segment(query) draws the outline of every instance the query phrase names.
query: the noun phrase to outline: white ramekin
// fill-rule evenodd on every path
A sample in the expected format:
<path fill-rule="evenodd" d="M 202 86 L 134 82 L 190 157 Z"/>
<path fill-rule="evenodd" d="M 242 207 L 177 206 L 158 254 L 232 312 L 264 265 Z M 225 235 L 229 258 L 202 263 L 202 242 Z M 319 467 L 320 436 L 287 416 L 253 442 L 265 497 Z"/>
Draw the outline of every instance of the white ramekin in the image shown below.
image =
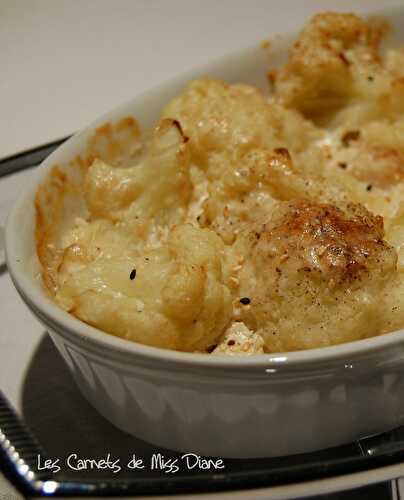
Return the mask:
<path fill-rule="evenodd" d="M 39 278 L 34 235 L 34 197 L 38 186 L 54 164 L 66 164 L 82 151 L 94 130 L 104 122 L 113 122 L 128 116 L 135 116 L 144 130 L 150 129 L 164 104 L 181 90 L 190 79 L 204 75 L 266 87 L 266 74 L 270 62 L 274 67 L 285 59 L 291 36 L 274 38 L 269 53 L 258 46 L 240 51 L 182 76 L 130 101 L 105 115 L 61 146 L 39 167 L 35 181 L 16 203 L 9 217 L 6 230 L 6 249 L 8 269 L 15 285 L 25 303 L 45 326 L 70 369 L 81 391 L 97 410 L 116 426 L 153 444 L 171 449 L 215 456 L 239 458 L 275 456 L 306 452 L 346 443 L 363 436 L 391 429 L 404 423 L 404 331 L 334 347 L 290 353 L 242 358 L 231 358 L 175 352 L 136 344 L 107 334 L 87 325 L 60 309 L 46 294 Z M 404 12 L 395 10 L 382 14 L 397 27 L 404 22 Z M 397 29 L 397 40 L 404 43 L 404 32 Z"/>

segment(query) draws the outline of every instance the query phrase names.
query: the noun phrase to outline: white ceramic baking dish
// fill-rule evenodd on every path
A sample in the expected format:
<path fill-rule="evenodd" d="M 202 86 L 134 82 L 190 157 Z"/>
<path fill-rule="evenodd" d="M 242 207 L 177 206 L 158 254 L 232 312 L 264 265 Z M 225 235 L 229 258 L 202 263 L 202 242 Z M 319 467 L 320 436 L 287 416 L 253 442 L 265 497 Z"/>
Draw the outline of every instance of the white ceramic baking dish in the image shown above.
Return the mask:
<path fill-rule="evenodd" d="M 58 149 L 39 167 L 35 181 L 20 198 L 10 214 L 6 230 L 6 248 L 8 268 L 14 283 L 22 298 L 34 314 L 45 326 L 70 369 L 81 391 L 96 409 L 116 426 L 153 444 L 171 449 L 224 457 L 254 457 L 275 456 L 306 452 L 346 443 L 363 436 L 387 430 L 404 423 L 404 331 L 328 348 L 243 358 L 223 357 L 177 352 L 144 346 L 105 333 L 89 326 L 61 310 L 46 294 L 39 278 L 39 265 L 36 256 L 34 229 L 35 219 L 34 198 L 39 184 L 43 182 L 56 163 L 66 172 L 73 168 L 78 155 L 84 157 L 104 123 L 108 123 L 112 136 L 119 128 L 114 125 L 131 116 L 135 116 L 144 131 L 150 130 L 156 121 L 161 109 L 169 99 L 180 92 L 188 81 L 198 76 L 207 75 L 233 82 L 246 82 L 267 90 L 266 72 L 284 61 L 293 36 L 277 36 L 272 41 L 270 49 L 263 49 L 259 44 L 222 58 L 162 85 L 116 108 L 70 139 Z M 404 24 L 404 9 L 382 13 L 396 29 L 396 35 L 388 43 L 404 42 L 404 31 L 398 27 Z"/>

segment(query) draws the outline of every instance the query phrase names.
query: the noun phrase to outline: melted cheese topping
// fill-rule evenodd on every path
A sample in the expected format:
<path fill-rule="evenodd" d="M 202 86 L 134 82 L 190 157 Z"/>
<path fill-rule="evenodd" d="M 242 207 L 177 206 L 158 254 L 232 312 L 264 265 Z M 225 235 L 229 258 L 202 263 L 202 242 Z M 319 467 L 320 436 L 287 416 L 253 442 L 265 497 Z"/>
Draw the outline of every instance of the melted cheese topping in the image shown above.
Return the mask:
<path fill-rule="evenodd" d="M 403 286 L 404 249 L 404 50 L 397 49 L 380 56 L 378 48 L 385 26 L 365 22 L 355 15 L 326 13 L 313 17 L 292 49 L 286 65 L 269 73 L 274 92 L 269 99 L 252 86 L 228 84 L 207 78 L 191 82 L 183 93 L 168 103 L 139 164 L 122 169 L 96 159 L 87 171 L 83 193 L 89 216 L 63 235 L 55 298 L 62 307 L 84 321 L 110 333 L 145 344 L 179 350 L 232 355 L 246 355 L 321 347 L 381 334 L 404 326 Z"/>
<path fill-rule="evenodd" d="M 264 339 L 257 333 L 255 333 L 250 330 L 241 322 L 234 322 L 225 333 L 223 338 L 221 341 L 212 352 L 213 355 L 228 355 L 232 356 L 239 355 L 249 355 L 264 354 Z"/>

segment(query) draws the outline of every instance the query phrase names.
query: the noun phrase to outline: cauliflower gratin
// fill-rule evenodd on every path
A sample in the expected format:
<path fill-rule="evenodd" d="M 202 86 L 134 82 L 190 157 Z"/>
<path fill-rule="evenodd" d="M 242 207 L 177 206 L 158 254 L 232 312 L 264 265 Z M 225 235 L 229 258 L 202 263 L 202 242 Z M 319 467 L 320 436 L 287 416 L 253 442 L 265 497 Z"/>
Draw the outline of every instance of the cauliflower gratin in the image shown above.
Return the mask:
<path fill-rule="evenodd" d="M 59 237 L 58 262 L 50 287 L 56 301 L 62 308 L 83 321 L 113 335 L 150 346 L 215 355 L 249 355 L 324 347 L 378 335 L 404 327 L 404 49 L 378 50 L 387 27 L 379 21 L 366 22 L 352 14 L 323 13 L 312 18 L 295 43 L 284 66 L 269 72 L 269 83 L 273 90 L 266 95 L 251 86 L 206 79 L 193 81 L 163 109 L 153 134 L 143 145 L 133 166 L 112 165 L 96 157 L 86 170 L 82 192 L 87 212 Z"/>

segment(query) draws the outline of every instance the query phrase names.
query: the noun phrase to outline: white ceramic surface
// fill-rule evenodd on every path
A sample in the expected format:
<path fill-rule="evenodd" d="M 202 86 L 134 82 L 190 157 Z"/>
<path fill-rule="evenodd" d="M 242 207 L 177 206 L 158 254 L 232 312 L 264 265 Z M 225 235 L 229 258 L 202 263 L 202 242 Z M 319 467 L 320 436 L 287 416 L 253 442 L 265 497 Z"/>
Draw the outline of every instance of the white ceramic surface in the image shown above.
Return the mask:
<path fill-rule="evenodd" d="M 81 391 L 103 415 L 118 427 L 156 445 L 178 450 L 224 457 L 252 457 L 275 456 L 310 451 L 349 442 L 361 436 L 390 429 L 404 423 L 404 331 L 335 347 L 275 355 L 262 355 L 251 358 L 230 358 L 182 353 L 148 347 L 114 337 L 88 326 L 58 308 L 45 294 L 38 278 L 38 266 L 35 255 L 33 198 L 38 185 L 55 163 L 66 163 L 85 148 L 87 140 L 98 126 L 107 121 L 114 122 L 129 115 L 135 116 L 144 130 L 150 129 L 167 100 L 179 92 L 187 81 L 199 75 L 209 75 L 231 81 L 242 81 L 266 88 L 265 75 L 269 65 L 267 51 L 254 47 L 234 54 L 182 76 L 132 100 L 104 116 L 63 145 L 42 164 L 33 183 L 18 201 L 11 212 L 6 229 L 6 248 L 8 268 L 15 285 L 26 304 L 44 324 L 72 372 Z M 285 57 L 291 37 L 276 37 L 271 45 L 271 65 L 278 65 Z M 397 38 L 404 44 L 404 33 L 398 30 L 399 25 L 404 23 L 404 11 L 395 10 L 385 14 L 397 29 Z"/>

